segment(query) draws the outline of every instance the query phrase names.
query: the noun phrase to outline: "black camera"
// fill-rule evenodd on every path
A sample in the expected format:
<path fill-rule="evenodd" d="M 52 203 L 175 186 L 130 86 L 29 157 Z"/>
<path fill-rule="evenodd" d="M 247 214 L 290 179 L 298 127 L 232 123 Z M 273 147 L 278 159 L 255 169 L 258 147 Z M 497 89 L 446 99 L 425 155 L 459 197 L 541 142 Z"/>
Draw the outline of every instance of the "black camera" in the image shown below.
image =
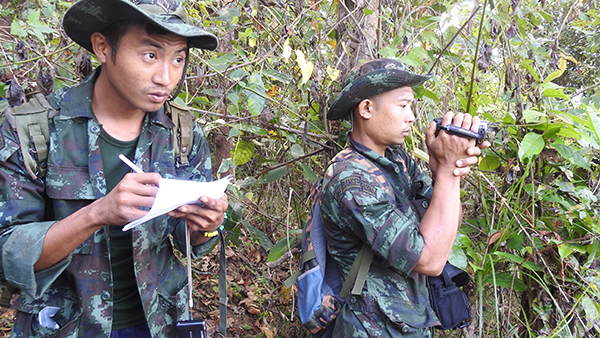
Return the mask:
<path fill-rule="evenodd" d="M 177 338 L 207 338 L 207 332 L 204 320 L 187 320 L 185 321 L 179 321 L 177 324 Z"/>
<path fill-rule="evenodd" d="M 442 118 L 440 117 L 433 120 L 437 125 L 435 135 L 437 136 L 440 130 L 443 130 L 449 134 L 455 135 L 466 138 L 475 139 L 478 144 L 482 142 L 486 135 L 488 127 L 488 122 L 481 120 L 479 126 L 478 132 L 474 132 L 468 129 L 463 128 L 456 126 L 452 124 L 442 126 Z"/>

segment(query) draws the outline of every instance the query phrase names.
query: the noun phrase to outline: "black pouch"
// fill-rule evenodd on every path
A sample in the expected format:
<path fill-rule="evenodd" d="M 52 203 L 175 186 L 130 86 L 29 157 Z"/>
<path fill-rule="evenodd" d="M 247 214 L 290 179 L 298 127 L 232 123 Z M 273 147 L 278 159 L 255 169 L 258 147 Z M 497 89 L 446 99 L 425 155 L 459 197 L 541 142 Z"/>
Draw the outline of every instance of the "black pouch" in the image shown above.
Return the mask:
<path fill-rule="evenodd" d="M 186 321 L 181 321 L 177 323 L 177 338 L 207 338 L 207 332 L 204 320 L 188 320 Z"/>
<path fill-rule="evenodd" d="M 431 305 L 440 321 L 441 325 L 435 328 L 446 330 L 465 327 L 470 325 L 471 315 L 471 306 L 467 297 L 461 287 L 469 283 L 469 277 L 466 272 L 450 264 L 446 264 L 441 275 L 436 277 L 428 277 L 428 286 Z"/>

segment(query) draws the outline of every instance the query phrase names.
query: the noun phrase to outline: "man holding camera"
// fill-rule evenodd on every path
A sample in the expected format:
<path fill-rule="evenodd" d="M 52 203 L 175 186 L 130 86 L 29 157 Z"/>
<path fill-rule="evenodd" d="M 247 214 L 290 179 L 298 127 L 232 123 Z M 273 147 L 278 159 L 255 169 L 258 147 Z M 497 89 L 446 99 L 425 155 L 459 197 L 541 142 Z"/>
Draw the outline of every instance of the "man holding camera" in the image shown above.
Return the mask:
<path fill-rule="evenodd" d="M 429 164 L 433 180 L 419 168 L 415 160 L 399 147 L 410 133 L 411 123 L 416 120 L 411 107 L 414 97 L 412 87 L 424 82 L 430 77 L 413 74 L 400 62 L 390 59 L 379 59 L 366 62 L 350 72 L 340 93 L 330 107 L 328 118 L 333 120 L 351 117 L 352 128 L 345 148 L 333 158 L 325 173 L 321 211 L 328 242 L 328 250 L 346 276 L 364 243 L 369 246 L 374 256 L 362 294 L 350 297 L 335 320 L 333 337 L 428 337 L 432 335 L 431 327 L 439 322 L 429 302 L 425 276 L 439 276 L 451 251 L 462 217 L 460 194 L 460 181 L 477 162 L 482 149 L 490 146 L 488 141 L 478 144 L 474 140 L 443 132 L 436 133 L 436 124 L 432 123 L 426 131 L 426 143 L 429 153 Z M 440 124 L 459 127 L 478 132 L 480 119 L 466 114 L 447 113 Z M 414 207 L 414 200 L 423 198 L 425 212 Z"/>
<path fill-rule="evenodd" d="M 190 124 L 177 129 L 172 118 L 176 111 L 187 111 L 169 101 L 185 76 L 189 48 L 215 49 L 218 41 L 214 35 L 191 25 L 180 0 L 80 0 L 65 13 L 63 26 L 69 37 L 96 56 L 102 65 L 78 85 L 51 94 L 46 98 L 56 115 L 48 119 L 49 136 L 47 161 L 40 166 L 47 169 L 45 175 L 30 170 L 23 162 L 24 153 L 36 153 L 34 148 L 22 151 L 16 130 L 6 121 L 0 128 L 0 251 L 3 278 L 22 292 L 14 305 L 18 314 L 10 337 L 174 337 L 178 321 L 188 318 L 185 270 L 173 250 L 173 244 L 181 253 L 186 251 L 186 222 L 191 231 L 192 258 L 205 255 L 217 239 L 208 235 L 222 224 L 228 203 L 226 195 L 216 200 L 203 195 L 197 204 L 186 205 L 125 232 L 121 231 L 124 225 L 145 215 L 154 202 L 161 177 L 200 181 L 211 181 L 210 151 L 202 129 L 190 118 Z M 117 157 L 120 153 L 132 159 L 145 173 L 135 173 Z M 191 137 L 190 147 L 175 148 L 182 137 Z"/>

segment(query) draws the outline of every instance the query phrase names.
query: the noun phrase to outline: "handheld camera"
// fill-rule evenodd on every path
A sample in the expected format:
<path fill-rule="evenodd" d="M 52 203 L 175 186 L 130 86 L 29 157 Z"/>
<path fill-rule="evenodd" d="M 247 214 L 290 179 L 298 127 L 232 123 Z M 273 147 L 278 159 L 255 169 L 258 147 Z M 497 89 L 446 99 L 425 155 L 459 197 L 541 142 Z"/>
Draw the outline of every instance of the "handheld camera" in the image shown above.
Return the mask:
<path fill-rule="evenodd" d="M 187 320 L 185 321 L 179 321 L 177 324 L 177 338 L 207 338 L 207 332 L 204 320 Z"/>
<path fill-rule="evenodd" d="M 478 132 L 474 132 L 468 129 L 462 128 L 451 124 L 443 126 L 441 125 L 442 121 L 441 117 L 432 120 L 437 124 L 435 135 L 437 136 L 440 130 L 443 130 L 449 134 L 455 135 L 457 136 L 476 140 L 477 144 L 481 143 L 484 139 L 486 135 L 488 126 L 488 122 L 481 120 L 479 126 Z"/>

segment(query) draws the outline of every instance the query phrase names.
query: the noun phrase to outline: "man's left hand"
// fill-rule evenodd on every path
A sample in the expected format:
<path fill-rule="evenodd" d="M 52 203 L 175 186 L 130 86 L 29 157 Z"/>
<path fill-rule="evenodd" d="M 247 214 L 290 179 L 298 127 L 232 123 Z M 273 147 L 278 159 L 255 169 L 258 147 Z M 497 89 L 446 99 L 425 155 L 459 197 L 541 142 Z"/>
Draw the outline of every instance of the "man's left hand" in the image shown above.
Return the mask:
<path fill-rule="evenodd" d="M 199 200 L 201 204 L 194 204 L 184 205 L 168 213 L 168 215 L 172 217 L 184 219 L 192 233 L 192 245 L 197 245 L 207 241 L 209 238 L 199 235 L 200 233 L 216 231 L 223 223 L 224 219 L 224 214 L 228 206 L 228 199 L 226 194 L 224 194 L 218 199 L 214 199 L 207 196 L 202 196 Z"/>

